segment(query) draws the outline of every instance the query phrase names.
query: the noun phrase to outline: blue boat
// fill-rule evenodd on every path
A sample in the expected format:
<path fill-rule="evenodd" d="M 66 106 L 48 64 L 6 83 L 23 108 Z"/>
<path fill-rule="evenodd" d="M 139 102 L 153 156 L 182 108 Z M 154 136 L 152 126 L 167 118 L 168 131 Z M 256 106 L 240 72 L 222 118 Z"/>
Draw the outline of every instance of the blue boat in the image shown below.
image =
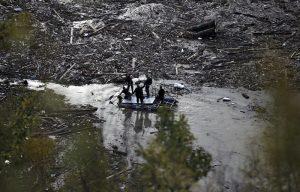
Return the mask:
<path fill-rule="evenodd" d="M 135 96 L 133 96 L 132 95 L 131 100 L 126 99 L 122 99 L 122 101 L 117 105 L 121 108 L 131 109 L 134 110 L 151 111 L 155 111 L 161 106 L 167 106 L 171 108 L 171 107 L 176 106 L 178 102 L 175 98 L 168 96 L 165 97 L 163 101 L 157 101 L 155 97 L 151 97 L 147 98 L 147 97 L 143 100 L 143 104 L 139 103 L 137 103 L 137 100 Z"/>

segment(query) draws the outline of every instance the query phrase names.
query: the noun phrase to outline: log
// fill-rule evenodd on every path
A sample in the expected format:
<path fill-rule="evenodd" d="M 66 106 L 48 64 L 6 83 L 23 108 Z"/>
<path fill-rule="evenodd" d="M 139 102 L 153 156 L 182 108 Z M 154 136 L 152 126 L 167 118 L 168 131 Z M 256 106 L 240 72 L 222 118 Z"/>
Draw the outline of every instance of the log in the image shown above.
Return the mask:
<path fill-rule="evenodd" d="M 190 32 L 188 31 L 182 34 L 182 37 L 186 38 L 195 39 L 199 38 L 199 37 L 203 38 L 214 37 L 216 36 L 215 28 L 209 28 L 211 29 L 207 29 L 199 32 Z"/>
<path fill-rule="evenodd" d="M 74 44 L 73 43 L 74 29 L 74 27 L 71 27 L 70 36 L 70 44 Z"/>
<path fill-rule="evenodd" d="M 215 21 L 211 21 L 209 22 L 208 22 L 198 25 L 193 26 L 187 29 L 187 31 L 194 32 L 198 32 L 213 28 L 214 30 L 216 27 Z"/>
<path fill-rule="evenodd" d="M 261 36 L 266 35 L 266 36 L 271 35 L 290 35 L 293 33 L 290 31 L 267 31 L 265 32 L 253 32 L 253 35 L 257 36 Z"/>
<path fill-rule="evenodd" d="M 59 79 L 60 80 L 68 73 L 69 73 L 72 68 L 76 65 L 76 63 L 74 64 L 67 70 L 65 72 Z"/>
<path fill-rule="evenodd" d="M 152 32 L 152 33 L 156 39 L 160 39 L 160 37 L 154 32 Z"/>
<path fill-rule="evenodd" d="M 66 113 L 92 113 L 96 111 L 97 111 L 98 108 L 96 107 L 91 107 L 93 108 L 83 109 L 65 109 L 56 111 L 52 111 L 50 114 Z"/>
<path fill-rule="evenodd" d="M 64 22 L 64 20 L 55 9 L 53 9 L 54 13 L 58 16 L 61 21 Z"/>
<path fill-rule="evenodd" d="M 262 17 L 261 17 L 247 13 L 243 13 L 238 11 L 235 11 L 233 14 L 246 16 L 247 17 L 253 18 L 259 21 L 263 22 L 272 23 L 268 18 Z"/>
<path fill-rule="evenodd" d="M 96 73 L 89 75 L 93 77 L 108 75 L 123 75 L 121 76 L 126 75 L 126 73 Z"/>

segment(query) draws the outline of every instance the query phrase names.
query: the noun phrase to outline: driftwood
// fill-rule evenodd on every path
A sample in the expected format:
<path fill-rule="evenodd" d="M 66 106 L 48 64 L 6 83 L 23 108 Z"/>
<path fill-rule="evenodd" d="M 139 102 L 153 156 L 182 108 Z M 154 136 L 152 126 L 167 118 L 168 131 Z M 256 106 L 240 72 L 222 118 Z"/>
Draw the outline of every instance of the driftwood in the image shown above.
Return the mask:
<path fill-rule="evenodd" d="M 132 69 L 134 70 L 137 59 L 138 58 L 132 58 Z"/>
<path fill-rule="evenodd" d="M 216 28 L 216 24 L 215 21 L 212 21 L 198 25 L 193 26 L 187 29 L 187 31 L 194 32 L 196 33 L 199 32 L 209 29 L 214 29 Z"/>
<path fill-rule="evenodd" d="M 73 44 L 74 31 L 74 27 L 71 27 L 70 36 L 70 44 Z"/>
<path fill-rule="evenodd" d="M 215 28 L 209 28 L 211 29 L 207 29 L 199 32 L 192 32 L 188 31 L 184 32 L 181 36 L 185 38 L 195 39 L 199 38 L 203 38 L 214 37 L 216 36 Z"/>
<path fill-rule="evenodd" d="M 290 35 L 293 33 L 290 31 L 268 31 L 264 32 L 253 32 L 253 35 L 257 36 L 268 35 Z"/>
<path fill-rule="evenodd" d="M 246 16 L 247 17 L 253 18 L 259 21 L 264 22 L 271 23 L 271 21 L 267 18 L 261 17 L 254 15 L 246 13 L 242 13 L 238 11 L 235 11 L 233 14 Z"/>
<path fill-rule="evenodd" d="M 161 38 L 157 35 L 158 34 L 152 31 L 153 36 L 157 39 L 159 39 Z"/>
<path fill-rule="evenodd" d="M 53 114 L 68 113 L 92 113 L 96 111 L 97 111 L 98 108 L 96 107 L 91 107 L 93 108 L 83 109 L 65 109 L 61 110 L 53 111 L 47 114 L 49 114 L 49 115 Z"/>
<path fill-rule="evenodd" d="M 93 74 L 90 75 L 94 77 L 100 76 L 107 75 L 126 75 L 126 73 L 95 73 Z"/>
<path fill-rule="evenodd" d="M 55 9 L 53 9 L 54 13 L 58 16 L 61 21 L 64 22 L 64 20 Z"/>
<path fill-rule="evenodd" d="M 68 134 L 77 133 L 77 132 L 86 130 L 93 129 L 93 127 L 89 127 L 87 128 L 73 129 L 66 129 L 65 131 L 56 133 L 56 134 L 61 136 L 64 135 Z"/>
<path fill-rule="evenodd" d="M 189 60 L 196 58 L 199 54 L 198 52 L 197 52 L 195 53 L 188 58 L 186 59 Z"/>
<path fill-rule="evenodd" d="M 115 174 L 111 175 L 105 178 L 108 180 L 114 177 L 122 174 L 132 170 L 132 168 L 127 168 Z"/>
<path fill-rule="evenodd" d="M 76 63 L 74 64 L 67 70 L 66 71 L 59 79 L 60 80 L 68 73 L 69 73 L 72 68 L 76 65 Z"/>

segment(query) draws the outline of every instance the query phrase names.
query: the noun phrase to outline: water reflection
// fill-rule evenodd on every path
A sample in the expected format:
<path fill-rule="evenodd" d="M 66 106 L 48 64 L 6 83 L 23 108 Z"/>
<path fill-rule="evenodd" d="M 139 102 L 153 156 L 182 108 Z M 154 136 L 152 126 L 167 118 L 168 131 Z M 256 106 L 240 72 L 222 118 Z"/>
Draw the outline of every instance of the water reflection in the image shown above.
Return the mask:
<path fill-rule="evenodd" d="M 143 129 L 150 128 L 152 124 L 152 123 L 149 117 L 149 112 L 144 112 L 138 111 L 136 115 L 135 124 L 134 129 L 136 133 L 140 133 L 141 132 L 145 130 Z"/>
<path fill-rule="evenodd" d="M 200 178 L 206 175 L 209 170 L 210 170 L 211 156 L 200 147 L 195 149 L 193 147 L 194 138 L 189 129 L 186 119 L 182 116 L 178 119 L 176 119 L 174 113 L 163 108 L 159 113 L 159 116 L 156 125 L 158 132 L 156 136 L 150 144 L 145 148 L 139 151 L 141 156 L 144 160 L 144 163 L 140 165 L 135 176 L 136 181 L 133 191 L 189 191 L 189 188 Z M 140 116 L 144 123 L 145 125 L 144 117 Z"/>
<path fill-rule="evenodd" d="M 98 131 L 83 131 L 78 134 L 72 135 L 69 141 L 68 146 L 69 149 L 65 152 L 64 159 L 64 166 L 67 171 L 64 175 L 64 183 L 62 191 L 116 191 L 116 187 L 110 184 L 110 180 L 106 179 L 111 173 L 109 171 L 108 155 L 105 149 L 102 144 L 102 140 L 101 135 Z"/>
<path fill-rule="evenodd" d="M 124 122 L 123 124 L 125 128 L 132 127 L 132 125 L 135 132 L 136 133 L 144 133 L 146 128 L 152 128 L 152 121 L 154 121 L 154 114 L 152 113 L 142 111 L 124 110 L 123 109 L 124 118 Z"/>

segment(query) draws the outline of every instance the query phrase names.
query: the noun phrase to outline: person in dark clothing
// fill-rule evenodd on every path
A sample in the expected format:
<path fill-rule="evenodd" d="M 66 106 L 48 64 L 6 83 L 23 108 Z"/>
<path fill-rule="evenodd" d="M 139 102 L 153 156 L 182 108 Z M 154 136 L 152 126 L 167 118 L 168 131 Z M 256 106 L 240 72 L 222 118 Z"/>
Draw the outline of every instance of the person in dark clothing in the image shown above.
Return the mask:
<path fill-rule="evenodd" d="M 131 100 L 131 93 L 129 92 L 129 88 L 127 88 L 124 86 L 123 85 L 123 89 L 121 93 L 120 94 L 120 95 L 124 93 L 125 97 L 124 95 L 124 99 Z"/>
<path fill-rule="evenodd" d="M 148 99 L 150 96 L 150 92 L 149 89 L 151 84 L 152 86 L 152 78 L 147 75 L 146 74 L 146 78 L 147 78 L 144 84 L 145 85 L 145 89 Z"/>
<path fill-rule="evenodd" d="M 133 94 L 133 85 L 132 76 L 128 74 L 127 73 L 125 80 L 126 81 L 128 90 L 130 90 L 130 86 L 131 87 L 131 91 Z"/>
<path fill-rule="evenodd" d="M 164 100 L 165 95 L 165 91 L 162 87 L 161 85 L 160 88 L 158 92 L 157 100 L 163 102 Z"/>
<path fill-rule="evenodd" d="M 28 86 L 28 82 L 29 81 L 25 80 L 23 81 L 23 85 L 27 87 Z"/>
<path fill-rule="evenodd" d="M 135 93 L 137 99 L 137 103 L 139 103 L 139 100 L 142 104 L 143 102 L 144 97 L 143 94 L 143 87 L 142 87 L 139 85 L 137 85 L 137 86 L 133 93 Z"/>

